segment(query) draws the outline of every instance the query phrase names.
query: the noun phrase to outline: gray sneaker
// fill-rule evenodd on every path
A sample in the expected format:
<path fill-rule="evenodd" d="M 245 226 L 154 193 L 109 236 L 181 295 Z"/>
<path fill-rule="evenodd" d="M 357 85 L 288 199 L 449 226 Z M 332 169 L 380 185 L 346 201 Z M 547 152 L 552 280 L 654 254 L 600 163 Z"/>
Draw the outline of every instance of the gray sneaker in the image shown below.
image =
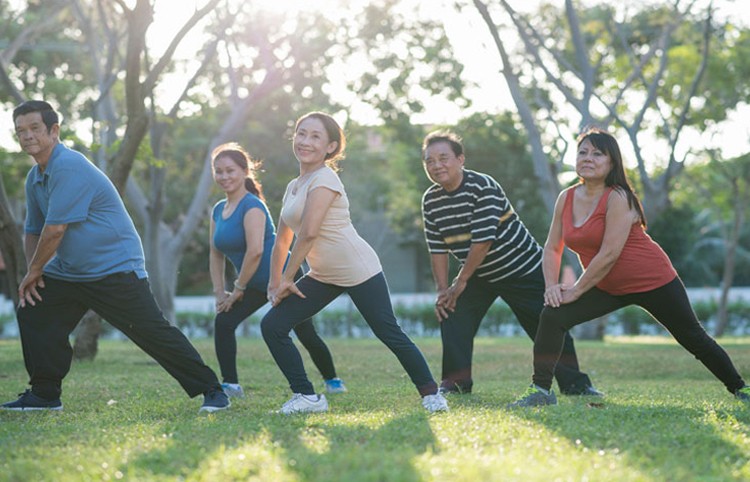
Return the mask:
<path fill-rule="evenodd" d="M 557 405 L 557 400 L 554 391 L 550 390 L 547 394 L 539 387 L 534 384 L 531 384 L 522 397 L 518 400 L 512 403 L 508 404 L 507 408 L 530 407 L 553 405 Z"/>

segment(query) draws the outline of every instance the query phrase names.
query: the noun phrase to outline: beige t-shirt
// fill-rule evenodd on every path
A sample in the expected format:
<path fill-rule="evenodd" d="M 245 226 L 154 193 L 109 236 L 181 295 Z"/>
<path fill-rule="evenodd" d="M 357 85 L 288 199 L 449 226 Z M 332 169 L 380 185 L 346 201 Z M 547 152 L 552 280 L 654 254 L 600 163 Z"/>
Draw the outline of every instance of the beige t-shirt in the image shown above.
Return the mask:
<path fill-rule="evenodd" d="M 306 259 L 310 269 L 309 276 L 321 282 L 346 287 L 357 286 L 383 270 L 377 255 L 370 245 L 359 236 L 350 220 L 348 199 L 341 180 L 331 168 L 326 166 L 302 178 L 293 180 L 288 184 L 283 199 L 281 217 L 286 225 L 290 227 L 295 234 L 299 232 L 302 221 L 302 215 L 308 193 L 319 187 L 325 187 L 339 194 L 329 208 L 322 222 L 319 233 Z"/>

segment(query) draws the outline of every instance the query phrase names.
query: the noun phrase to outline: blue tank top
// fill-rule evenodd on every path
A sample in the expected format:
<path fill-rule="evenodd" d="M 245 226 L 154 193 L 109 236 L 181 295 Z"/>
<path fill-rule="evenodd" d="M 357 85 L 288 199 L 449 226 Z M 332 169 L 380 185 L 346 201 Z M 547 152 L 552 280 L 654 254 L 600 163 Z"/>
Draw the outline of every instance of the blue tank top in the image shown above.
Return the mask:
<path fill-rule="evenodd" d="M 212 215 L 215 225 L 213 240 L 214 246 L 228 258 L 239 274 L 247 247 L 243 222 L 245 214 L 251 209 L 256 208 L 261 209 L 265 216 L 265 226 L 263 255 L 255 273 L 248 283 L 249 287 L 265 293 L 269 279 L 271 253 L 275 238 L 275 227 L 265 203 L 252 193 L 248 193 L 240 202 L 232 214 L 226 219 L 222 219 L 222 212 L 227 200 L 221 200 L 214 206 Z"/>

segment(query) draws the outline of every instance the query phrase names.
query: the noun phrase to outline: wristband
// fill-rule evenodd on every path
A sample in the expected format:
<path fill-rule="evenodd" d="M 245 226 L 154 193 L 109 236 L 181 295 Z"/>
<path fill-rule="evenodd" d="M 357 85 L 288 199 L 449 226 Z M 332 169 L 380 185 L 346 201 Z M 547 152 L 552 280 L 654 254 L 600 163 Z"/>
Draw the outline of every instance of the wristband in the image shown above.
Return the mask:
<path fill-rule="evenodd" d="M 245 291 L 247 286 L 248 285 L 243 285 L 238 282 L 238 280 L 235 280 L 234 283 L 234 288 L 240 291 Z"/>

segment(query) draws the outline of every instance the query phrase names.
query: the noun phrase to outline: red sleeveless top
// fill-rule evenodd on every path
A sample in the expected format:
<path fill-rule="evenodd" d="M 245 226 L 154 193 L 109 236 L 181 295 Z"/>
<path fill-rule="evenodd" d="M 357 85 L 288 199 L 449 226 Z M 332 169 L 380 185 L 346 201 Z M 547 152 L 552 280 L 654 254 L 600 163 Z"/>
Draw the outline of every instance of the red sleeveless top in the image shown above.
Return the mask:
<path fill-rule="evenodd" d="M 677 274 L 668 257 L 659 245 L 651 239 L 639 223 L 634 223 L 621 253 L 609 272 L 597 285 L 599 289 L 614 295 L 620 295 L 650 291 L 663 286 L 672 281 Z M 575 252 L 583 266 L 587 268 L 592 259 L 600 250 L 605 230 L 607 202 L 613 188 L 607 188 L 601 197 L 593 213 L 580 227 L 574 227 L 573 219 L 574 187 L 568 190 L 563 208 L 562 217 L 563 238 L 565 245 Z"/>

